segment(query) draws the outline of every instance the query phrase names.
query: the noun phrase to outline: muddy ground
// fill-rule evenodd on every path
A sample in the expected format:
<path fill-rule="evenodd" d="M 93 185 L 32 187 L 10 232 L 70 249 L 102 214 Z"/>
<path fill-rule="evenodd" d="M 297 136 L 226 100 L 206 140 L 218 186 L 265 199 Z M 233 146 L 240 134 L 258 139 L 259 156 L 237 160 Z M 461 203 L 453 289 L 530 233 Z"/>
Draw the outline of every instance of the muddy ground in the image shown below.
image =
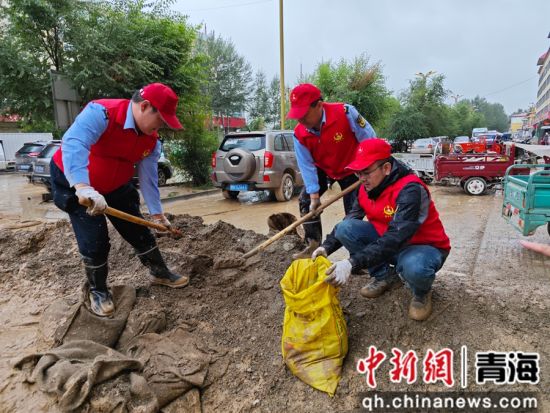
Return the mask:
<path fill-rule="evenodd" d="M 433 193 L 453 246 L 452 252 L 434 284 L 434 313 L 425 323 L 414 322 L 406 317 L 410 294 L 405 288 L 398 288 L 377 299 L 369 300 L 360 297 L 358 291 L 368 280 L 368 276 L 356 276 L 341 290 L 341 300 L 349 330 L 349 350 L 340 384 L 334 398 L 314 390 L 294 377 L 283 365 L 280 348 L 284 303 L 279 286 L 280 279 L 291 262 L 290 254 L 302 246 L 298 236 L 286 237 L 248 261 L 246 267 L 216 270 L 212 264 L 217 258 L 248 250 L 265 240 L 265 236 L 224 223 L 204 225 L 201 218 L 180 214 L 173 221 L 186 235 L 180 240 L 164 238 L 158 242 L 171 267 L 192 277 L 190 285 L 181 291 L 149 286 L 147 273 L 126 243 L 115 233 L 111 234 L 110 283 L 136 285 L 138 296 L 137 307 L 144 306 L 153 299 L 165 309 L 169 331 L 184 323 L 193 325 L 195 334 L 209 338 L 213 344 L 227 349 L 225 374 L 201 392 L 203 412 L 289 411 L 306 412 L 351 410 L 359 407 L 359 394 L 368 390 L 365 379 L 354 370 L 357 360 L 366 356 L 370 344 L 390 354 L 392 347 L 416 351 L 422 356 L 430 348 L 436 351 L 449 346 L 458 357 L 461 346 L 468 346 L 470 361 L 468 390 L 514 390 L 538 392 L 545 412 L 550 411 L 550 379 L 548 374 L 550 355 L 550 325 L 548 321 L 550 282 L 549 259 L 521 249 L 517 241 L 521 238 L 499 215 L 502 198 L 498 193 L 479 197 L 468 197 L 455 188 L 439 188 Z M 24 222 L 0 217 L 0 394 L 0 412 L 57 412 L 55 399 L 24 383 L 22 373 L 12 369 L 10 364 L 16 357 L 45 348 L 37 332 L 41 311 L 55 299 L 79 291 L 84 277 L 76 244 L 70 225 L 63 221 L 55 223 Z M 534 351 L 541 355 L 541 382 L 537 385 L 477 386 L 475 382 L 472 357 L 475 351 Z M 445 391 L 443 384 L 426 386 L 420 381 L 410 385 L 389 383 L 387 362 L 377 372 L 378 390 Z M 532 240 L 548 243 L 548 234 L 541 228 Z M 460 378 L 456 356 L 454 380 Z"/>

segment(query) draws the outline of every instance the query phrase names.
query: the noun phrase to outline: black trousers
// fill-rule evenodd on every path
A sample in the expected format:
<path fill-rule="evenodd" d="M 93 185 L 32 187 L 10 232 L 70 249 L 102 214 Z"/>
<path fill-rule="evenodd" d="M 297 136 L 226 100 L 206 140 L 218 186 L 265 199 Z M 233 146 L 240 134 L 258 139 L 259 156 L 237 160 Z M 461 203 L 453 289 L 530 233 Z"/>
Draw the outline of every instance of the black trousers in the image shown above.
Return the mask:
<path fill-rule="evenodd" d="M 322 225 L 320 215 L 310 220 L 306 221 L 303 225 L 305 233 L 305 240 L 308 244 L 312 239 L 321 243 L 322 237 Z M 299 195 L 299 203 L 300 215 L 303 216 L 309 213 L 310 205 L 311 201 L 310 196 L 306 191 L 305 185 Z M 317 167 L 318 181 L 320 186 L 319 195 L 321 196 L 327 191 L 329 182 L 330 183 L 336 182 L 328 177 L 325 172 L 318 168 Z M 358 189 L 356 189 L 343 197 L 344 209 L 346 215 L 350 212 L 357 197 Z M 339 183 L 341 190 L 343 190 L 355 183 L 358 179 L 355 174 L 351 174 L 351 175 L 335 181 Z"/>
<path fill-rule="evenodd" d="M 78 203 L 74 188 L 71 188 L 64 174 L 52 160 L 50 164 L 52 194 L 55 205 L 69 214 L 70 219 L 77 241 L 79 249 L 81 255 L 91 260 L 96 265 L 101 265 L 107 261 L 110 248 L 107 223 L 104 215 L 91 216 L 86 213 L 86 208 Z M 148 228 L 111 216 L 107 216 L 119 234 L 139 252 L 144 252 L 156 247 L 155 237 Z M 108 206 L 141 218 L 139 193 L 133 184 L 130 182 L 105 195 Z"/>

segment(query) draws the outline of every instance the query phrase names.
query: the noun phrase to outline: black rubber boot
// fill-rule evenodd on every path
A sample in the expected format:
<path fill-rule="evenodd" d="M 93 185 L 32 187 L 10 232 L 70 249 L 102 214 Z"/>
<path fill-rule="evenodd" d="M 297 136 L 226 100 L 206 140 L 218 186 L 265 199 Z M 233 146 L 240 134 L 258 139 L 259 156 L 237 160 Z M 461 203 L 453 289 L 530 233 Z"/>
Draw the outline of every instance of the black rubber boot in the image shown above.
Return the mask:
<path fill-rule="evenodd" d="M 189 282 L 189 277 L 183 276 L 174 273 L 169 270 L 157 246 L 145 252 L 137 254 L 141 262 L 150 270 L 150 274 L 152 277 L 152 285 L 162 285 L 174 288 L 181 288 L 186 286 Z"/>
<path fill-rule="evenodd" d="M 84 257 L 83 259 L 89 286 L 89 292 L 90 308 L 94 314 L 103 317 L 109 316 L 114 313 L 115 309 L 111 293 L 109 291 L 107 286 L 108 266 L 107 261 L 101 264 L 99 264 L 92 259 Z"/>

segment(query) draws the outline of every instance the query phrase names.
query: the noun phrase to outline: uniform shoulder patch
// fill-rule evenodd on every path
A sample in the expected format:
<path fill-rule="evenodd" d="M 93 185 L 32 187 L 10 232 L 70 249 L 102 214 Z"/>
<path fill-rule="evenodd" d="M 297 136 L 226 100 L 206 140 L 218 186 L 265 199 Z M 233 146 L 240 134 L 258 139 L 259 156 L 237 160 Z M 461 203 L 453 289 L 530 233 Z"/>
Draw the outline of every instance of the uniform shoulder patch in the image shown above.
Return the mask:
<path fill-rule="evenodd" d="M 362 128 L 364 128 L 366 125 L 366 119 L 360 115 L 359 114 L 356 120 L 357 124 Z"/>

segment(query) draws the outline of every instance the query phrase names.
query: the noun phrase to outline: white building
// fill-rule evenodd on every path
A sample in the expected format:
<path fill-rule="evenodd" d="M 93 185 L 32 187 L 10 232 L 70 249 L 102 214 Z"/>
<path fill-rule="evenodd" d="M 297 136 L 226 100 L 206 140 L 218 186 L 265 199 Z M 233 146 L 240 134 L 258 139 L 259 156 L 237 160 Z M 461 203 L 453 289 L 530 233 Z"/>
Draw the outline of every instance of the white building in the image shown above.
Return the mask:
<path fill-rule="evenodd" d="M 537 100 L 535 107 L 535 117 L 534 122 L 537 129 L 537 135 L 539 138 L 542 134 L 542 130 L 550 129 L 550 47 L 546 52 L 541 55 L 537 61 L 539 77 Z M 550 38 L 550 34 L 549 32 L 548 38 Z"/>

